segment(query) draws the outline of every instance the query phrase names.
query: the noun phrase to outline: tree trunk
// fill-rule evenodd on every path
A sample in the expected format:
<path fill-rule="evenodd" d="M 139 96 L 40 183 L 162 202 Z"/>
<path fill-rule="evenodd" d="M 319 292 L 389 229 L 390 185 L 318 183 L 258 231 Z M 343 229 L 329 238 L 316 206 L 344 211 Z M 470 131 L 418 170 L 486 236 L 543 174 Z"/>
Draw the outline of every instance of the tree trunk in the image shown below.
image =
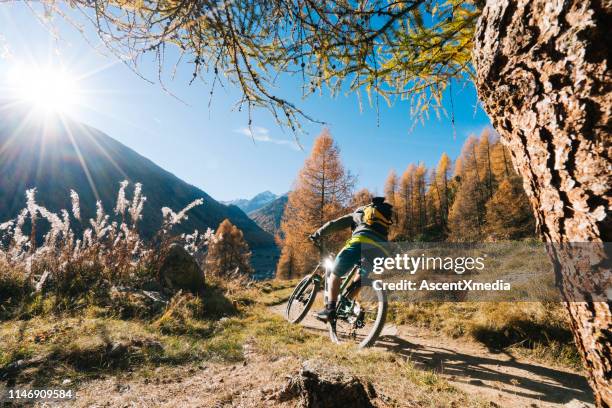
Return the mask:
<path fill-rule="evenodd" d="M 612 227 L 610 213 L 612 194 L 610 189 L 612 178 L 611 149 L 611 83 L 608 65 L 612 2 L 608 0 L 488 0 L 477 28 L 474 55 L 479 96 L 496 129 L 511 152 L 514 166 L 523 177 L 525 189 L 530 199 L 540 233 L 549 244 L 549 252 L 563 298 L 566 302 L 576 343 L 582 355 L 599 407 L 612 407 L 612 316 L 610 256 L 600 243 L 612 241 Z M 573 260 L 571 242 L 592 243 L 594 249 L 589 263 L 584 264 Z"/>

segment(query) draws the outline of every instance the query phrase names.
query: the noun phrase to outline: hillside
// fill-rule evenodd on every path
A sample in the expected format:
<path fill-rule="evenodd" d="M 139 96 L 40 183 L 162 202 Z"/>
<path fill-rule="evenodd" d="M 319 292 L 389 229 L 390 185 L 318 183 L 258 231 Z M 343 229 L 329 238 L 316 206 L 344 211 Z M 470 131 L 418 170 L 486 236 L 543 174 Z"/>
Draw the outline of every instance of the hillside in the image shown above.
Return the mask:
<path fill-rule="evenodd" d="M 229 205 L 234 205 L 238 207 L 246 213 L 255 211 L 259 209 L 278 198 L 277 195 L 269 191 L 265 191 L 256 195 L 250 199 L 238 199 L 222 203 Z"/>
<path fill-rule="evenodd" d="M 286 408 L 299 406 L 404 408 L 425 407 L 447 408 L 522 407 L 593 407 L 593 398 L 581 369 L 523 354 L 517 350 L 524 342 L 502 351 L 488 348 L 475 339 L 451 337 L 414 323 L 407 325 L 387 324 L 376 348 L 357 350 L 351 344 L 331 344 L 325 326 L 309 315 L 302 324 L 290 324 L 283 317 L 287 299 L 297 281 L 270 281 L 247 285 L 235 280 L 212 281 L 207 286 L 207 296 L 199 299 L 187 294 L 177 294 L 172 302 L 156 310 L 141 307 L 149 314 L 147 319 L 119 317 L 122 304 L 109 305 L 109 314 L 105 316 L 92 304 L 83 313 L 80 305 L 76 315 L 39 314 L 26 320 L 14 318 L 0 323 L 0 378 L 16 388 L 26 388 L 33 384 L 38 388 L 74 390 L 75 399 L 37 405 L 76 407 L 104 406 L 109 407 L 139 406 L 154 407 L 271 407 Z M 360 403 L 347 400 L 356 394 L 362 383 L 368 398 Z M 522 327 L 532 321 L 534 315 L 525 315 L 511 324 Z M 329 396 L 333 399 L 329 404 L 308 405 L 307 401 Z M 505 328 L 501 327 L 492 333 L 502 335 Z M 482 325 L 490 327 L 491 321 L 481 321 Z M 294 388 L 306 382 L 308 387 Z M 135 301 L 126 295 L 125 302 Z M 562 307 L 552 303 L 552 309 Z"/>
<path fill-rule="evenodd" d="M 196 198 L 204 198 L 204 204 L 191 211 L 188 219 L 178 228 L 178 232 L 216 228 L 223 219 L 228 218 L 243 231 L 248 242 L 253 249 L 274 246 L 273 236 L 263 230 L 238 207 L 224 205 L 216 201 L 204 191 L 183 181 L 136 152 L 96 129 L 69 119 L 55 117 L 37 120 L 25 108 L 12 106 L 5 103 L 0 108 L 0 197 L 0 221 L 14 218 L 25 204 L 25 191 L 30 188 L 37 187 L 37 201 L 53 212 L 70 206 L 69 191 L 74 188 L 81 197 L 82 216 L 85 220 L 94 216 L 96 199 L 101 200 L 107 213 L 111 213 L 115 203 L 120 181 L 127 179 L 132 183 L 139 182 L 143 183 L 143 193 L 147 197 L 140 229 L 143 236 L 150 237 L 160 225 L 162 220 L 161 207 L 166 206 L 176 211 L 181 209 Z"/>
<path fill-rule="evenodd" d="M 257 210 L 248 213 L 249 217 L 259 225 L 264 230 L 273 235 L 279 230 L 282 217 L 287 203 L 288 198 L 287 194 L 280 197 L 262 207 Z"/>

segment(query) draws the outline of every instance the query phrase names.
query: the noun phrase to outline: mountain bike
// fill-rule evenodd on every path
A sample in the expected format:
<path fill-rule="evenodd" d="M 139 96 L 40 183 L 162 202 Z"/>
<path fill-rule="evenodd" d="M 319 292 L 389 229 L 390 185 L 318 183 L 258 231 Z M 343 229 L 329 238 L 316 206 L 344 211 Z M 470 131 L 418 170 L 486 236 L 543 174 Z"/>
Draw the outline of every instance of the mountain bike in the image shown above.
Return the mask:
<path fill-rule="evenodd" d="M 348 274 L 343 278 L 337 303 L 335 318 L 327 323 L 329 335 L 332 341 L 336 343 L 350 342 L 357 344 L 360 349 L 371 346 L 375 343 L 385 325 L 387 309 L 386 294 L 381 290 L 376 290 L 371 286 L 367 284 L 367 271 L 362 260 L 354 266 Z M 285 312 L 285 316 L 288 321 L 296 324 L 302 321 L 307 315 L 312 306 L 319 291 L 324 287 L 324 293 L 328 293 L 326 283 L 332 270 L 334 254 L 330 253 L 326 254 L 324 246 L 315 242 L 320 254 L 320 261 L 311 273 L 303 278 L 297 285 L 289 298 Z"/>

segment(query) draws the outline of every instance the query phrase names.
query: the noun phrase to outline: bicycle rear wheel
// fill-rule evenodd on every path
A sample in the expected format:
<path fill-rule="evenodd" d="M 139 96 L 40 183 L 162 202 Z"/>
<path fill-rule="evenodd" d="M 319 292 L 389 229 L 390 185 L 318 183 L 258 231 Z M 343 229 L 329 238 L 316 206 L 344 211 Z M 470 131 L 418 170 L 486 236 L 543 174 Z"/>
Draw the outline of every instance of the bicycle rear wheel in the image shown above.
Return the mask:
<path fill-rule="evenodd" d="M 312 275 L 305 277 L 302 281 L 300 281 L 289 298 L 285 312 L 285 316 L 288 321 L 292 323 L 298 323 L 302 321 L 312 306 L 320 287 L 319 281 Z"/>
<path fill-rule="evenodd" d="M 337 319 L 333 322 L 328 323 L 328 327 L 330 338 L 337 343 L 344 343 L 348 342 L 357 344 L 359 348 L 364 348 L 372 346 L 378 338 L 386 322 L 387 304 L 385 292 L 380 290 L 375 290 L 370 286 L 365 286 L 361 288 L 354 301 L 342 297 L 338 307 Z"/>

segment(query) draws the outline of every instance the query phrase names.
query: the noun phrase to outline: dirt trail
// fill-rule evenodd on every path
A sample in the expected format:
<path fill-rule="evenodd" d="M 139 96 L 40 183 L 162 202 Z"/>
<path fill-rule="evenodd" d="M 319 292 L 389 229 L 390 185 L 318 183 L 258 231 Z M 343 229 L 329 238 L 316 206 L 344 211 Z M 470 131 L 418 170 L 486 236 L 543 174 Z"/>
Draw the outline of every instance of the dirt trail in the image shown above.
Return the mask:
<path fill-rule="evenodd" d="M 571 408 L 594 407 L 592 393 L 584 376 L 565 368 L 550 367 L 515 357 L 505 352 L 498 353 L 489 351 L 486 347 L 465 339 L 450 339 L 430 331 L 406 326 L 386 325 L 376 346 L 393 352 L 425 368 L 434 370 L 458 388 L 492 402 L 491 406 L 510 407 L 564 407 Z M 301 324 L 314 331 L 327 335 L 326 325 L 308 315 Z M 276 313 L 283 314 L 285 304 L 272 307 Z"/>

